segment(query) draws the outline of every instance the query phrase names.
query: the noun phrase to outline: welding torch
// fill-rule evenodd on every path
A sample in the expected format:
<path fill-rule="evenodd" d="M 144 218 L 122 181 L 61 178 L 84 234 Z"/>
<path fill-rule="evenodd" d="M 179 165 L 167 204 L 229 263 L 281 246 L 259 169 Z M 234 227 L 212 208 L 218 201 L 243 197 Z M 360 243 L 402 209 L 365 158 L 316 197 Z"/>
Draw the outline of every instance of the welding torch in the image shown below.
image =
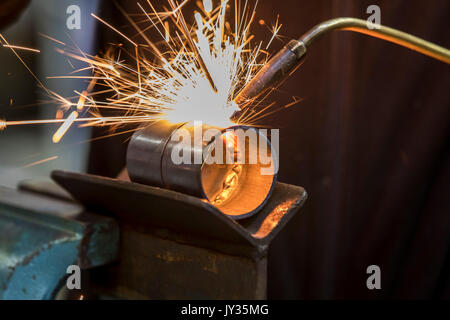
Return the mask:
<path fill-rule="evenodd" d="M 255 76 L 237 95 L 234 100 L 237 105 L 242 109 L 246 107 L 251 101 L 269 90 L 278 86 L 301 65 L 305 58 L 307 51 L 313 43 L 327 33 L 336 30 L 345 30 L 361 33 L 388 41 L 408 48 L 448 64 L 450 64 L 450 50 L 407 33 L 388 27 L 371 23 L 365 20 L 355 18 L 341 17 L 322 22 L 314 27 L 297 40 L 293 39 L 285 46 L 263 66 Z"/>
<path fill-rule="evenodd" d="M 145 127 L 141 130 L 136 131 L 130 141 L 127 152 L 127 169 L 132 181 L 182 192 L 206 199 L 220 211 L 234 219 L 241 219 L 251 216 L 261 208 L 270 196 L 276 177 L 276 171 L 267 176 L 259 173 L 261 164 L 239 166 L 238 168 L 232 165 L 209 165 L 205 162 L 198 165 L 185 164 L 181 165 L 174 165 L 170 157 L 174 148 L 174 143 L 170 141 L 172 136 L 185 126 L 187 130 L 194 130 L 193 126 L 181 125 L 173 125 L 165 121 L 161 121 L 154 125 Z M 373 29 L 369 28 L 371 24 L 364 20 L 353 18 L 336 18 L 319 24 L 306 33 L 298 40 L 292 40 L 260 69 L 256 75 L 238 94 L 233 101 L 243 110 L 251 101 L 269 90 L 278 86 L 301 65 L 304 60 L 308 48 L 318 39 L 326 33 L 335 30 L 345 30 L 354 31 L 392 42 L 450 64 L 450 51 L 437 45 L 398 30 L 384 26 L 372 24 Z M 221 139 L 213 139 L 205 142 L 199 148 L 193 147 L 186 150 L 190 155 L 200 154 L 212 147 Z M 269 146 L 267 150 L 271 150 L 270 141 L 263 137 L 261 141 Z M 233 181 L 233 186 L 226 181 Z M 258 136 L 262 134 L 256 130 Z M 275 154 L 271 153 L 273 159 Z"/>

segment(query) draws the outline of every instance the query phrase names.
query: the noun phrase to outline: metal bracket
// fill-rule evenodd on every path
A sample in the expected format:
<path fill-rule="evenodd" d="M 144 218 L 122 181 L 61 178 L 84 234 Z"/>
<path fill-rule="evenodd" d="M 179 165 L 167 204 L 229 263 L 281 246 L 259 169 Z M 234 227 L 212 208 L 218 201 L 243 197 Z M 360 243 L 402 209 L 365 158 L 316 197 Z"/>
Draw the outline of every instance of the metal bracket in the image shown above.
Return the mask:
<path fill-rule="evenodd" d="M 78 201 L 92 211 L 116 218 L 121 230 L 120 258 L 117 264 L 92 270 L 91 280 L 99 294 L 125 298 L 191 299 L 195 298 L 212 299 L 260 299 L 266 297 L 266 271 L 267 251 L 270 243 L 303 204 L 307 196 L 303 188 L 281 183 L 277 183 L 270 198 L 264 208 L 255 215 L 247 219 L 236 221 L 228 217 L 201 199 L 172 191 L 130 182 L 90 175 L 60 171 L 54 171 L 51 177 L 63 187 Z"/>

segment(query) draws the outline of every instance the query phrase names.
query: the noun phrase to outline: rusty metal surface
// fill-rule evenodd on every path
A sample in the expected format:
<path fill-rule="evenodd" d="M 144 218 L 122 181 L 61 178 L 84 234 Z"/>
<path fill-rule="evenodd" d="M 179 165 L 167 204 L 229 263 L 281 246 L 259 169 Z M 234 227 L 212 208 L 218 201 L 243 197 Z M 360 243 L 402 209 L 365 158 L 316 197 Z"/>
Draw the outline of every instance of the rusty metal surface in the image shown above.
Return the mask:
<path fill-rule="evenodd" d="M 116 264 L 92 270 L 90 276 L 92 289 L 97 294 L 113 297 L 132 299 L 262 299 L 266 297 L 266 257 L 259 259 L 227 254 L 213 250 L 165 239 L 155 235 L 148 230 L 138 229 L 134 226 L 121 224 L 120 259 Z"/>
<path fill-rule="evenodd" d="M 265 254 L 269 244 L 274 237 L 301 207 L 307 196 L 304 188 L 281 183 L 277 183 L 270 198 L 263 209 L 254 216 L 237 222 L 223 214 L 201 199 L 172 191 L 125 181 L 78 173 L 59 171 L 53 171 L 52 178 L 73 195 L 75 199 L 96 212 L 101 212 L 132 224 L 167 230 L 166 236 L 178 238 L 183 241 L 190 241 L 199 245 L 231 253 L 235 250 L 239 254 L 245 254 L 243 247 L 249 247 L 248 253 L 252 255 Z"/>
<path fill-rule="evenodd" d="M 83 268 L 91 268 L 111 262 L 117 257 L 119 232 L 118 227 L 114 220 L 109 218 L 86 213 L 82 206 L 69 202 L 4 187 L 0 187 L 0 298 L 7 299 L 49 299 L 53 297 L 60 285 L 61 280 L 66 276 L 66 270 L 69 265 L 76 264 Z"/>
<path fill-rule="evenodd" d="M 271 197 L 263 208 L 255 215 L 249 218 L 237 221 L 225 215 L 206 202 L 198 198 L 168 190 L 115 179 L 69 172 L 55 171 L 51 177 L 69 192 L 73 197 L 91 211 L 116 218 L 121 231 L 119 257 L 116 263 L 91 270 L 90 274 L 92 294 L 104 297 L 143 299 L 262 299 L 266 297 L 267 266 L 267 250 L 271 241 L 301 207 L 307 196 L 303 188 L 280 183 L 276 184 Z"/>

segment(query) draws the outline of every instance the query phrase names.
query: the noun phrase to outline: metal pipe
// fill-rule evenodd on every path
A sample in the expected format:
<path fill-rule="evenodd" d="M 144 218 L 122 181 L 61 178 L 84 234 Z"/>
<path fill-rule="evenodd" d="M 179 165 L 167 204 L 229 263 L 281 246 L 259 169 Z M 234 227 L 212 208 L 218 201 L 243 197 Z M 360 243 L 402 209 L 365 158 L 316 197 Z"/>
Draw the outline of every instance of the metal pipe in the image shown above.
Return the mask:
<path fill-rule="evenodd" d="M 130 179 L 134 182 L 170 189 L 205 199 L 223 213 L 228 215 L 235 219 L 241 219 L 252 215 L 262 208 L 269 197 L 276 179 L 276 157 L 269 141 L 266 136 L 254 128 L 233 127 L 226 130 L 205 125 L 199 126 L 194 126 L 189 123 L 175 125 L 165 121 L 158 121 L 135 132 L 130 141 L 127 152 L 127 167 Z M 262 162 L 259 156 L 262 143 L 266 144 L 267 155 L 270 159 L 274 170 L 263 173 L 262 169 L 271 166 Z M 245 138 L 243 143 L 235 143 L 240 129 L 254 134 L 258 139 Z M 258 155 L 256 163 L 250 160 L 252 150 L 257 150 Z M 229 161 L 230 158 L 226 148 L 230 148 L 230 141 L 232 141 L 232 157 L 234 161 Z M 236 155 L 242 152 L 243 156 L 240 161 L 236 161 Z"/>
<path fill-rule="evenodd" d="M 308 48 L 317 40 L 327 33 L 336 30 L 344 30 L 358 32 L 388 41 L 408 48 L 448 64 L 450 64 L 450 50 L 409 34 L 386 26 L 378 25 L 379 28 L 369 29 L 367 20 L 343 17 L 333 19 L 320 23 L 307 32 L 298 40 L 292 40 L 279 52 L 266 63 L 256 75 L 238 94 L 235 98 L 235 101 L 240 108 L 244 108 L 251 100 L 259 96 L 268 90 L 279 85 L 293 72 L 300 66 L 304 59 Z"/>

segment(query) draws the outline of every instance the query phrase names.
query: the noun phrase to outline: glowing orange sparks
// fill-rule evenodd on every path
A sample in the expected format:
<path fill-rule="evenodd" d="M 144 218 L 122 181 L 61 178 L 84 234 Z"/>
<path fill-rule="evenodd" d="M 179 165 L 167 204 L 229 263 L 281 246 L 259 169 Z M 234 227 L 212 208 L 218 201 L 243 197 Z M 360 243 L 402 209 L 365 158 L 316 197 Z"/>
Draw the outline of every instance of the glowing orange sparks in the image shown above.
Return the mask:
<path fill-rule="evenodd" d="M 56 111 L 55 119 L 62 119 L 64 114 L 63 110 L 59 109 Z"/>
<path fill-rule="evenodd" d="M 63 42 L 53 38 L 47 35 L 41 33 L 37 33 L 41 36 L 55 42 L 60 44 L 64 46 L 65 46 L 67 45 Z"/>
<path fill-rule="evenodd" d="M 275 25 L 272 29 L 272 36 L 268 43 L 266 47 L 266 51 L 268 49 L 274 39 L 278 37 L 278 34 L 282 26 L 282 24 L 279 24 L 279 16 L 278 14 L 277 19 Z"/>
<path fill-rule="evenodd" d="M 52 138 L 53 143 L 58 143 L 64 135 L 68 130 L 78 116 L 78 112 L 74 111 L 69 115 L 69 116 L 63 123 L 60 127 L 55 133 Z"/>
<path fill-rule="evenodd" d="M 58 156 L 54 156 L 41 160 L 31 163 L 23 167 L 23 168 L 27 168 L 42 164 L 53 160 L 58 159 Z"/>
<path fill-rule="evenodd" d="M 8 48 L 22 50 L 31 51 L 36 53 L 40 53 L 40 50 L 32 48 L 20 46 L 14 45 L 3 44 L 3 47 Z"/>
<path fill-rule="evenodd" d="M 255 46 L 250 43 L 253 38 L 249 30 L 255 15 L 256 7 L 250 10 L 246 0 L 242 12 L 240 6 L 241 1 L 235 0 L 234 25 L 227 20 L 230 0 L 221 0 L 218 6 L 211 0 L 198 0 L 197 5 L 200 11 L 194 13 L 193 25 L 188 25 L 189 19 L 185 19 L 182 8 L 188 1 L 167 0 L 170 8 L 163 7 L 163 12 L 157 12 L 149 0 L 150 13 L 138 4 L 148 21 L 148 26 L 143 28 L 121 9 L 121 11 L 137 32 L 133 37 L 128 37 L 110 24 L 92 13 L 91 16 L 118 34 L 135 47 L 130 53 L 121 44 L 111 47 L 103 57 L 90 55 L 49 36 L 40 35 L 65 47 L 56 49 L 56 51 L 67 56 L 69 63 L 74 70 L 68 75 L 46 77 L 54 79 L 58 78 L 83 79 L 90 83 L 88 87 L 80 93 L 76 91 L 77 96 L 65 98 L 56 93 L 45 88 L 14 50 L 19 48 L 8 43 L 0 33 L 1 44 L 11 49 L 49 95 L 58 105 L 58 111 L 54 119 L 15 121 L 0 120 L 0 131 L 9 126 L 30 124 L 61 124 L 52 139 L 54 143 L 58 143 L 73 124 L 82 122 L 80 126 L 111 126 L 138 123 L 147 123 L 165 118 L 173 123 L 199 120 L 209 124 L 224 127 L 231 125 L 230 117 L 239 108 L 233 100 L 237 92 L 250 81 L 267 58 L 261 56 L 263 46 L 261 42 Z M 157 31 L 164 41 L 152 42 L 145 32 L 151 29 Z M 73 58 L 89 65 L 77 69 L 70 63 Z M 120 57 L 124 51 L 135 59 L 131 65 Z M 104 108 L 116 112 L 118 116 L 107 117 L 101 115 Z M 276 36 L 281 26 L 277 19 L 269 45 Z M 253 120 L 263 112 L 243 116 L 239 119 Z M 93 74 L 83 76 L 81 72 L 90 70 Z M 65 120 L 62 112 L 72 112 Z M 94 91 L 96 84 L 102 89 Z M 139 43 L 140 36 L 144 41 Z M 230 147 L 233 141 L 228 141 Z"/>
<path fill-rule="evenodd" d="M 79 111 L 83 110 L 85 102 L 85 100 L 87 95 L 87 91 L 84 90 L 80 95 L 80 97 L 77 104 L 77 110 Z"/>
<path fill-rule="evenodd" d="M 111 25 L 94 14 L 92 12 L 91 15 L 92 16 L 110 28 L 114 31 L 116 32 L 131 43 L 136 47 L 137 47 L 137 44 L 129 38 L 115 28 Z"/>

